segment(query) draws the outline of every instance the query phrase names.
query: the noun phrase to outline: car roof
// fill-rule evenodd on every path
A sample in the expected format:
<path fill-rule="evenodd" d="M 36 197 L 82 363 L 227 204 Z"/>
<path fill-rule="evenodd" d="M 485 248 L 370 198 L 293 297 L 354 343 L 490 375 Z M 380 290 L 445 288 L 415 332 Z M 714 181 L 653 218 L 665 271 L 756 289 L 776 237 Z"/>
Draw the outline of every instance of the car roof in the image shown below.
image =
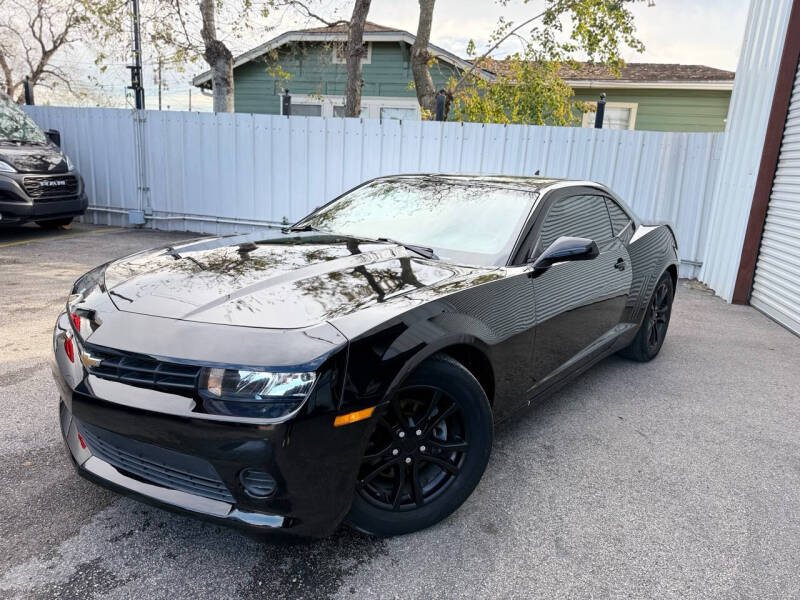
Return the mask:
<path fill-rule="evenodd" d="M 566 181 L 561 179 L 541 177 L 508 175 L 457 174 L 441 173 L 416 173 L 414 174 L 401 174 L 379 177 L 375 180 L 406 178 L 411 179 L 435 179 L 457 183 L 477 183 L 502 187 L 510 187 L 535 191 L 559 182 Z"/>

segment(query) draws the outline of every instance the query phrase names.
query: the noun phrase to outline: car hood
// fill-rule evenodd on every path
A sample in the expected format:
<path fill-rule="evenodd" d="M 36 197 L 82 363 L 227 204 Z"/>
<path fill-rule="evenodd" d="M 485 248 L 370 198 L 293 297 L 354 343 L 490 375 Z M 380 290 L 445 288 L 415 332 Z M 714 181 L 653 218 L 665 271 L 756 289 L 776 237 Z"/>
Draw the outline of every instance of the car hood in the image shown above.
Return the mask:
<path fill-rule="evenodd" d="M 54 174 L 67 172 L 68 168 L 63 154 L 53 146 L 0 144 L 0 160 L 12 166 L 20 173 Z"/>
<path fill-rule="evenodd" d="M 110 263 L 105 272 L 105 287 L 115 306 L 122 311 L 198 322 L 269 328 L 304 328 L 406 295 L 410 292 L 459 280 L 470 274 L 493 270 L 458 266 L 423 258 L 402 246 L 352 238 L 312 233 L 296 235 L 279 235 L 270 239 L 252 235 L 204 240 L 144 252 Z"/>

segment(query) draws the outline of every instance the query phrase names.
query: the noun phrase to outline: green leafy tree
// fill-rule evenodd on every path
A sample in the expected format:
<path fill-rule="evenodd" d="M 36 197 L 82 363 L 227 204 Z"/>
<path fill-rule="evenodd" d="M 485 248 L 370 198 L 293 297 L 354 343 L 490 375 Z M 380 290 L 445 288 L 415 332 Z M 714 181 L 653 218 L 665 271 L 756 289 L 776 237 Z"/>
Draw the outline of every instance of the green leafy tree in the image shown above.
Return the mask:
<path fill-rule="evenodd" d="M 442 90 L 435 90 L 430 72 L 434 60 L 427 52 L 435 0 L 419 0 L 420 14 L 416 45 L 412 50 L 412 67 L 415 87 L 423 115 L 435 115 L 437 93 L 445 94 L 446 115 L 452 107 L 456 119 L 468 121 L 565 125 L 574 122 L 587 107 L 572 100 L 573 92 L 560 75 L 562 66 L 574 65 L 576 55 L 582 55 L 592 62 L 604 64 L 616 74 L 622 65 L 621 50 L 626 47 L 641 52 L 645 47 L 636 36 L 633 15 L 630 9 L 635 2 L 654 4 L 651 0 L 522 0 L 523 4 L 531 5 L 533 16 L 520 22 L 513 22 L 500 17 L 495 28 L 483 45 L 487 49 L 478 54 L 475 42 L 471 40 L 467 50 L 472 59 L 472 66 L 457 77 L 452 78 Z M 490 57 L 500 46 L 513 37 L 522 43 L 522 50 L 499 64 Z M 482 76 L 483 69 L 501 71 L 493 82 Z M 498 4 L 504 8 L 513 0 L 499 0 Z"/>

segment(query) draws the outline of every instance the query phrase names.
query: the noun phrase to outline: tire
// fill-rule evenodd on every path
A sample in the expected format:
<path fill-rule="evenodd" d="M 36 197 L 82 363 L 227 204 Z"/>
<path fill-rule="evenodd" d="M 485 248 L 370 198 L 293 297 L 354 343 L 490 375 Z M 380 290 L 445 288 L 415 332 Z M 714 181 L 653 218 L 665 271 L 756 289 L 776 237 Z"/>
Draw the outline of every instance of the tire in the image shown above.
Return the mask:
<path fill-rule="evenodd" d="M 669 324 L 674 293 L 674 286 L 671 275 L 665 272 L 658 281 L 648 303 L 644 318 L 636 335 L 631 344 L 618 353 L 624 357 L 641 362 L 648 362 L 658 355 L 665 339 Z"/>
<path fill-rule="evenodd" d="M 51 229 L 66 228 L 73 222 L 73 217 L 42 221 L 36 221 L 36 224 L 41 228 L 50 230 Z"/>
<path fill-rule="evenodd" d="M 426 361 L 411 374 L 391 399 L 384 415 L 378 419 L 359 471 L 356 490 L 347 523 L 355 529 L 376 536 L 402 535 L 429 527 L 450 515 L 470 496 L 484 473 L 490 454 L 493 436 L 492 414 L 486 394 L 474 376 L 458 362 L 445 355 L 435 355 Z"/>

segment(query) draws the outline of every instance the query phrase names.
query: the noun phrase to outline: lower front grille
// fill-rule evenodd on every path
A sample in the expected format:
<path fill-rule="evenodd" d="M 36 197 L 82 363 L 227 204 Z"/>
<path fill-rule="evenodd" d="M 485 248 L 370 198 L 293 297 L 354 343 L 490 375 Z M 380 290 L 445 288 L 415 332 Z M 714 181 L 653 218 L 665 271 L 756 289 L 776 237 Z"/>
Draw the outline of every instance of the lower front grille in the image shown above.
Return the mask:
<path fill-rule="evenodd" d="M 210 463 L 202 459 L 131 439 L 97 427 L 81 423 L 78 428 L 91 453 L 124 473 L 134 477 L 163 487 L 183 491 L 188 493 L 229 503 L 234 503 L 234 499 L 228 489 Z"/>

